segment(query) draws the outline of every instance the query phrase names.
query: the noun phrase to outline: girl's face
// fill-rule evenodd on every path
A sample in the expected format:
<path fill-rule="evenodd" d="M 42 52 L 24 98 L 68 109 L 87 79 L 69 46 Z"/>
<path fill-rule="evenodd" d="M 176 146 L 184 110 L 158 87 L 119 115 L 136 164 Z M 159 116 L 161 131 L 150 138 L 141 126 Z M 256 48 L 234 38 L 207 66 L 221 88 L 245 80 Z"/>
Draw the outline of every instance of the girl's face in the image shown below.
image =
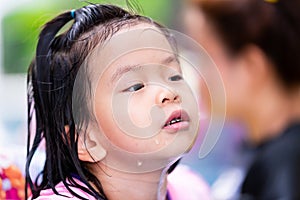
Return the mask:
<path fill-rule="evenodd" d="M 107 151 L 108 160 L 113 160 L 117 157 L 134 159 L 133 155 L 137 155 L 138 159 L 146 158 L 152 162 L 157 158 L 167 160 L 176 158 L 190 149 L 196 137 L 198 130 L 198 116 L 197 103 L 190 88 L 183 79 L 178 59 L 165 36 L 158 29 L 148 25 L 143 24 L 133 27 L 123 29 L 115 35 L 95 53 L 90 58 L 90 65 L 93 68 L 102 68 L 95 85 L 94 106 L 94 115 L 96 116 L 99 130 L 98 141 Z M 165 163 L 161 162 L 155 167 L 162 167 Z M 104 62 L 106 66 L 102 66 Z"/>

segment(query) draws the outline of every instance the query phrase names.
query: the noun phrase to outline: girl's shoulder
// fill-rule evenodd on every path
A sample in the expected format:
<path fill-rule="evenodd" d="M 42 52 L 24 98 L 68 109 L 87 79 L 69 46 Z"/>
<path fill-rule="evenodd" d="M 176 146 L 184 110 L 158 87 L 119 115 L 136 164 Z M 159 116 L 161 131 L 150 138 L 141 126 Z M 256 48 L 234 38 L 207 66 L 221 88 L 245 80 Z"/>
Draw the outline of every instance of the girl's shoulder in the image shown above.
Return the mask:
<path fill-rule="evenodd" d="M 35 199 L 40 200 L 52 200 L 50 199 L 57 200 L 66 200 L 73 199 L 77 200 L 80 199 L 76 197 L 68 191 L 68 190 L 62 182 L 61 182 L 55 186 L 55 188 L 60 195 L 55 194 L 51 188 L 49 189 L 43 190 L 40 192 L 40 196 L 37 198 Z M 95 198 L 82 190 L 79 188 L 74 187 L 70 187 L 73 191 L 75 193 L 79 195 L 84 198 L 91 200 L 94 200 Z M 83 186 L 83 184 L 79 181 L 75 181 L 79 184 Z M 30 197 L 29 199 L 31 199 Z"/>
<path fill-rule="evenodd" d="M 202 177 L 194 172 L 188 167 L 184 165 L 178 165 L 174 170 L 168 177 L 168 184 L 167 188 L 168 188 L 169 195 L 171 198 L 171 200 L 180 200 L 184 199 L 195 200 L 201 199 L 204 200 L 208 200 L 212 199 L 211 197 L 210 190 L 208 185 L 202 178 Z"/>

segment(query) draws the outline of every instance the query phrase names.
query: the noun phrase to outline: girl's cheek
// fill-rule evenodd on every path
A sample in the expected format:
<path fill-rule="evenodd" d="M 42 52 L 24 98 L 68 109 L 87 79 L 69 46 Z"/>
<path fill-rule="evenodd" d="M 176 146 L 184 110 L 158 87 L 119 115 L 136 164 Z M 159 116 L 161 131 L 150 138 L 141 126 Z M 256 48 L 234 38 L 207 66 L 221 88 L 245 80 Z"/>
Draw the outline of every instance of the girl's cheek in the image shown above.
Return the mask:
<path fill-rule="evenodd" d="M 142 97 L 139 95 L 132 95 L 128 102 L 128 106 L 129 120 L 131 120 L 134 126 L 138 127 L 139 128 L 144 128 L 150 126 L 152 121 L 151 118 L 151 108 L 152 106 L 149 98 Z"/>

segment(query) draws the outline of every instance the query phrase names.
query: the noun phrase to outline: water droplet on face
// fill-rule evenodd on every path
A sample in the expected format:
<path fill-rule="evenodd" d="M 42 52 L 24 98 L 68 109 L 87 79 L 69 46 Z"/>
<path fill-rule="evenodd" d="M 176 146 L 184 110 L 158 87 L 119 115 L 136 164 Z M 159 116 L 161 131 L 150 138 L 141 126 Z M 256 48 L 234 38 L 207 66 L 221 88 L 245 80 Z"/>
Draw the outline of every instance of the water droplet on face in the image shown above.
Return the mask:
<path fill-rule="evenodd" d="M 137 161 L 137 165 L 138 167 L 142 166 L 143 162 L 142 164 L 142 161 Z"/>
<path fill-rule="evenodd" d="M 159 145 L 160 143 L 158 139 L 156 139 L 155 142 L 156 145 Z"/>

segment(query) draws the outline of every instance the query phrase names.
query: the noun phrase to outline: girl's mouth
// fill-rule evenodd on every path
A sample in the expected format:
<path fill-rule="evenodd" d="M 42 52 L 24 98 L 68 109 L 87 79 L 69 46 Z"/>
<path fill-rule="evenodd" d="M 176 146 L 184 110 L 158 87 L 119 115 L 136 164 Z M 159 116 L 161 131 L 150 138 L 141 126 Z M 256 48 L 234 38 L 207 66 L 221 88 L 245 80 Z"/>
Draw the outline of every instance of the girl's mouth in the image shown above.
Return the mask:
<path fill-rule="evenodd" d="M 179 130 L 186 129 L 188 128 L 190 119 L 189 116 L 186 111 L 182 110 L 175 110 L 170 116 L 165 123 L 163 127 L 163 129 L 168 130 L 172 132 L 177 132 Z"/>

